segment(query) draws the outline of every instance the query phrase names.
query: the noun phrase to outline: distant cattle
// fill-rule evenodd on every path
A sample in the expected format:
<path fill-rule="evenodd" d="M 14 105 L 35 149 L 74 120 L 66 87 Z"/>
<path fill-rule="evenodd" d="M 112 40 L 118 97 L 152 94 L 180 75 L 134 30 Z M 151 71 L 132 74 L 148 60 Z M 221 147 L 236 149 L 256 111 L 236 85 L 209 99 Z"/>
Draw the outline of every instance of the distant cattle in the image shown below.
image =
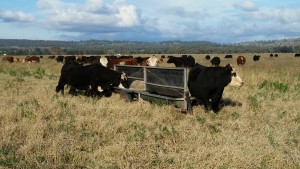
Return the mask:
<path fill-rule="evenodd" d="M 273 57 L 274 55 L 272 53 L 268 56 Z"/>
<path fill-rule="evenodd" d="M 259 60 L 261 56 L 259 55 L 254 55 L 253 57 L 253 61 L 259 61 Z"/>
<path fill-rule="evenodd" d="M 162 59 L 159 59 L 154 56 L 150 56 L 152 57 L 141 58 L 143 57 L 131 58 L 125 58 L 109 59 L 107 64 L 107 68 L 108 67 L 112 69 L 115 67 L 113 66 L 117 64 L 124 65 L 131 65 L 148 66 L 158 66 L 158 64 L 162 62 Z"/>
<path fill-rule="evenodd" d="M 52 56 L 48 56 L 48 59 L 55 59 L 57 57 L 54 55 L 50 55 Z"/>
<path fill-rule="evenodd" d="M 191 55 L 187 56 L 188 55 L 183 55 L 180 57 L 168 56 L 168 60 L 167 63 L 174 63 L 176 67 L 193 67 L 195 64 L 195 60 Z"/>
<path fill-rule="evenodd" d="M 64 62 L 64 56 L 60 55 L 59 54 L 56 58 L 56 60 L 59 64 L 59 62 L 62 63 Z"/>
<path fill-rule="evenodd" d="M 70 60 L 75 61 L 76 61 L 76 56 L 72 55 L 68 56 L 64 56 L 64 60 L 63 58 L 64 62 L 72 61 Z"/>
<path fill-rule="evenodd" d="M 238 56 L 237 59 L 237 65 L 244 65 L 246 62 L 246 58 L 243 56 Z"/>
<path fill-rule="evenodd" d="M 231 65 L 226 65 L 226 67 L 206 67 L 198 64 L 190 70 L 188 78 L 188 86 L 191 96 L 196 98 L 200 100 L 204 105 L 206 110 L 212 109 L 215 113 L 219 111 L 219 103 L 222 97 L 223 92 L 224 88 L 228 85 L 239 87 L 243 86 L 243 82 L 239 76 L 235 71 Z"/>
<path fill-rule="evenodd" d="M 275 53 L 274 57 L 278 57 L 280 55 L 276 54 Z"/>
<path fill-rule="evenodd" d="M 66 84 L 70 86 L 69 94 L 76 95 L 77 90 L 85 90 L 86 94 L 93 97 L 97 96 L 101 97 L 103 94 L 107 97 L 111 96 L 112 93 L 115 87 L 119 86 L 121 83 L 123 87 L 128 87 L 127 81 L 127 77 L 122 73 L 117 72 L 101 65 L 102 64 L 93 64 L 85 66 L 75 64 L 78 62 L 66 62 L 62 68 L 60 78 L 57 86 L 56 87 L 56 91 L 57 93 L 61 91 L 62 95 L 64 92 L 64 87 Z M 99 92 L 97 87 L 101 87 L 104 92 Z"/>
<path fill-rule="evenodd" d="M 225 58 L 232 58 L 234 56 L 230 55 L 225 55 Z"/>
<path fill-rule="evenodd" d="M 100 56 L 79 56 L 75 59 L 80 63 L 89 64 L 95 64 L 99 63 Z"/>
<path fill-rule="evenodd" d="M 295 56 L 296 57 L 300 57 L 300 53 L 296 53 Z"/>
<path fill-rule="evenodd" d="M 33 63 L 39 63 L 40 61 L 40 57 L 34 56 L 28 56 L 23 60 L 23 64 L 24 62 Z"/>
<path fill-rule="evenodd" d="M 210 61 L 213 66 L 219 66 L 221 61 L 219 57 L 215 56 L 217 57 L 213 57 Z"/>
<path fill-rule="evenodd" d="M 206 55 L 205 58 L 206 60 L 210 60 L 210 55 Z"/>
<path fill-rule="evenodd" d="M 19 58 L 11 56 L 4 56 L 3 58 L 2 56 L 2 61 L 5 62 L 13 63 L 14 62 L 20 62 Z"/>

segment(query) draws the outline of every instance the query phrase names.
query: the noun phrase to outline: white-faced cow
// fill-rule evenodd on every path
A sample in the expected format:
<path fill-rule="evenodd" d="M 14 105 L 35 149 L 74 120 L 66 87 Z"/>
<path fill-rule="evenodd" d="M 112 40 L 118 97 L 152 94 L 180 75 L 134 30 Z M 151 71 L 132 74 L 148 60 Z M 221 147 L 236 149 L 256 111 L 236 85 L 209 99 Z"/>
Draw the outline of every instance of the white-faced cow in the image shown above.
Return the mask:
<path fill-rule="evenodd" d="M 226 67 L 206 67 L 198 64 L 190 70 L 189 75 L 188 82 L 188 86 L 191 96 L 196 98 L 200 100 L 204 105 L 206 110 L 212 109 L 215 113 L 219 111 L 219 103 L 222 97 L 223 92 L 225 87 L 228 85 L 240 87 L 243 85 L 243 82 L 239 76 L 235 71 L 231 65 L 226 65 Z"/>
<path fill-rule="evenodd" d="M 237 59 L 237 65 L 244 65 L 246 62 L 246 58 L 243 56 L 238 56 Z"/>
<path fill-rule="evenodd" d="M 101 56 L 99 60 L 99 61 L 103 66 L 107 67 L 108 61 L 107 57 L 103 56 Z"/>
<path fill-rule="evenodd" d="M 161 59 L 156 58 L 158 57 L 152 56 L 145 60 L 145 63 L 143 63 L 142 61 L 141 66 L 158 66 L 159 63 L 163 62 L 163 59 L 159 58 Z"/>
<path fill-rule="evenodd" d="M 94 97 L 97 96 L 102 96 L 103 94 L 107 97 L 111 96 L 113 89 L 121 84 L 126 87 L 128 87 L 127 81 L 127 77 L 123 74 L 110 69 L 99 64 L 95 64 L 84 66 L 72 63 L 66 62 L 62 68 L 60 78 L 57 86 L 56 87 L 56 92 L 61 91 L 62 95 L 64 92 L 64 87 L 66 84 L 70 86 L 69 94 L 76 95 L 76 90 L 82 90 L 86 91 L 86 94 Z M 102 88 L 103 92 L 98 92 L 98 86 Z"/>

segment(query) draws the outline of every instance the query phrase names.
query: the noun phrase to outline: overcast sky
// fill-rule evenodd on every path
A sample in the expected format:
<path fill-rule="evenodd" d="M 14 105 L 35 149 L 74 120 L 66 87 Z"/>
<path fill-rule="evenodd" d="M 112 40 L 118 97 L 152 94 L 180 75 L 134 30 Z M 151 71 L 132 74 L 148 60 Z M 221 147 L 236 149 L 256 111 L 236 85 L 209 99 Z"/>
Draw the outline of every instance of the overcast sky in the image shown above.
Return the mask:
<path fill-rule="evenodd" d="M 300 0 L 0 0 L 0 39 L 22 39 L 45 40 L 86 40 L 90 39 L 109 40 L 119 40 L 142 41 L 152 42 L 173 40 L 188 41 L 208 41 L 222 43 L 231 43 L 244 41 L 263 40 L 268 40 L 300 37 Z"/>

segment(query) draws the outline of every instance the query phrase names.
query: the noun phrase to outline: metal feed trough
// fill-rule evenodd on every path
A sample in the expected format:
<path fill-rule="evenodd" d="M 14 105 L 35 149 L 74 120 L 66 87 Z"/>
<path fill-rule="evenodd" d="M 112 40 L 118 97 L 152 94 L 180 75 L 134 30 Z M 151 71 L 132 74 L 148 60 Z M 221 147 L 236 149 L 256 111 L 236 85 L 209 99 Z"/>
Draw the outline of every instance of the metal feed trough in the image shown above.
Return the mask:
<path fill-rule="evenodd" d="M 128 78 L 129 84 L 135 80 L 144 81 L 144 89 L 129 89 L 115 88 L 115 92 L 119 93 L 129 101 L 138 100 L 142 99 L 147 101 L 152 102 L 159 104 L 172 104 L 179 108 L 184 112 L 192 112 L 191 104 L 191 100 L 187 84 L 187 68 L 172 68 L 156 67 L 142 66 L 120 65 L 115 65 L 114 69 L 119 72 L 125 72 Z"/>

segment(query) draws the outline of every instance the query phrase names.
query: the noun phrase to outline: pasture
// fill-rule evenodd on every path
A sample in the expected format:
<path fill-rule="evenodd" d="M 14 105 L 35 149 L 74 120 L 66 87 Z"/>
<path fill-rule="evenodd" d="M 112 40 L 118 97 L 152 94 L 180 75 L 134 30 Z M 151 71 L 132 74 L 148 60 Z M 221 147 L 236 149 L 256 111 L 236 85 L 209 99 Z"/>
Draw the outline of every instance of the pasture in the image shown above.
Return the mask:
<path fill-rule="evenodd" d="M 252 58 L 253 54 L 243 54 L 246 58 L 246 64 L 242 66 L 236 66 L 236 60 L 238 54 L 234 54 L 232 59 L 225 59 L 223 54 L 210 54 L 211 58 L 218 55 L 221 59 L 221 67 L 232 62 L 245 84 L 240 89 L 229 86 L 225 88 L 222 101 L 222 107 L 219 113 L 205 112 L 202 106 L 193 106 L 193 114 L 184 114 L 171 105 L 153 104 L 146 102 L 125 102 L 117 93 L 108 98 L 95 99 L 80 95 L 75 97 L 55 93 L 55 88 L 57 84 L 62 64 L 44 57 L 40 63 L 6 63 L 0 62 L 0 87 L 1 91 L 0 114 L 0 168 L 7 168 L 148 168 L 184 168 L 188 169 L 207 168 L 227 169 L 232 168 L 291 168 L 300 168 L 300 58 L 296 58 L 293 54 L 281 54 L 277 57 L 270 58 L 268 54 L 261 54 L 259 62 L 253 62 Z M 198 63 L 205 65 L 211 65 L 204 58 L 205 54 L 193 55 Z M 162 66 L 168 66 L 165 60 Z"/>

